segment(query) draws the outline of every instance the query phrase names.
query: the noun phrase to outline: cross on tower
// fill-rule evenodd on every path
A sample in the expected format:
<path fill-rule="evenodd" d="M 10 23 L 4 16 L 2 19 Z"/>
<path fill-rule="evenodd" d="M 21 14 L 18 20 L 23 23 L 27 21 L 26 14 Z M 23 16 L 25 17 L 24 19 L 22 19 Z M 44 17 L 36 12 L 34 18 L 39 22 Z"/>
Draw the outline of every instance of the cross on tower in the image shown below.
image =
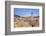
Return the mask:
<path fill-rule="evenodd" d="M 31 12 L 31 16 L 33 16 L 33 12 Z"/>

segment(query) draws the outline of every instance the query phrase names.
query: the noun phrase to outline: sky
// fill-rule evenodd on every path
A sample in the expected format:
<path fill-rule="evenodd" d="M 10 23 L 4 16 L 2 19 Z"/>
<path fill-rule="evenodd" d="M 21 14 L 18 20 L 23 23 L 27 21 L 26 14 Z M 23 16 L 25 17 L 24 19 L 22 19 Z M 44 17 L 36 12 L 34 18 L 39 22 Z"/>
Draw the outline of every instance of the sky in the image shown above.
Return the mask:
<path fill-rule="evenodd" d="M 39 9 L 35 9 L 27 8 L 14 8 L 14 15 L 25 16 L 32 16 L 31 12 L 32 13 L 33 11 L 33 16 L 39 16 Z"/>

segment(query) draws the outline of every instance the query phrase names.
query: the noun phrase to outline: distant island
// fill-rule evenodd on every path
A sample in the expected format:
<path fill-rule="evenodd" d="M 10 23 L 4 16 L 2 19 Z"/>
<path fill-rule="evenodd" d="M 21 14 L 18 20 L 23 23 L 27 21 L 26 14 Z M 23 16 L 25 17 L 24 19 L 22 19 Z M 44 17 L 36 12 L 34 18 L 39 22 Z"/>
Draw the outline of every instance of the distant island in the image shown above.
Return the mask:
<path fill-rule="evenodd" d="M 13 16 L 16 17 L 20 17 L 22 16 L 16 15 Z"/>

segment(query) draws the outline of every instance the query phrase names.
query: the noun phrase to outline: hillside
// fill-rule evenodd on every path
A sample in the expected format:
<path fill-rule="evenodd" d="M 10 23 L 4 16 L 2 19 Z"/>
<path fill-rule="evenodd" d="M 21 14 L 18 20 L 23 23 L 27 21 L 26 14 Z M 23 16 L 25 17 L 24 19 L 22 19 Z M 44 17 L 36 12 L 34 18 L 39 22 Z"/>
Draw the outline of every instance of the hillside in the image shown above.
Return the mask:
<path fill-rule="evenodd" d="M 24 17 L 18 16 L 14 16 L 14 27 L 38 27 L 39 25 L 39 16 L 35 16 L 31 17 L 33 16 L 28 17 Z"/>

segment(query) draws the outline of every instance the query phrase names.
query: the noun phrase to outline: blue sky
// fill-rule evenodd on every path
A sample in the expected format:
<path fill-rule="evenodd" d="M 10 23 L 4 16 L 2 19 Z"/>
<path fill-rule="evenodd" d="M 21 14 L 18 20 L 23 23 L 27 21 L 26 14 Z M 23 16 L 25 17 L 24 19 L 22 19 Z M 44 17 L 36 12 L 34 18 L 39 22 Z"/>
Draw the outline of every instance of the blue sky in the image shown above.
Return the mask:
<path fill-rule="evenodd" d="M 32 14 L 31 13 L 33 12 L 33 16 L 39 16 L 39 9 L 35 9 L 23 8 L 14 8 L 14 15 L 25 16 L 31 16 Z"/>

